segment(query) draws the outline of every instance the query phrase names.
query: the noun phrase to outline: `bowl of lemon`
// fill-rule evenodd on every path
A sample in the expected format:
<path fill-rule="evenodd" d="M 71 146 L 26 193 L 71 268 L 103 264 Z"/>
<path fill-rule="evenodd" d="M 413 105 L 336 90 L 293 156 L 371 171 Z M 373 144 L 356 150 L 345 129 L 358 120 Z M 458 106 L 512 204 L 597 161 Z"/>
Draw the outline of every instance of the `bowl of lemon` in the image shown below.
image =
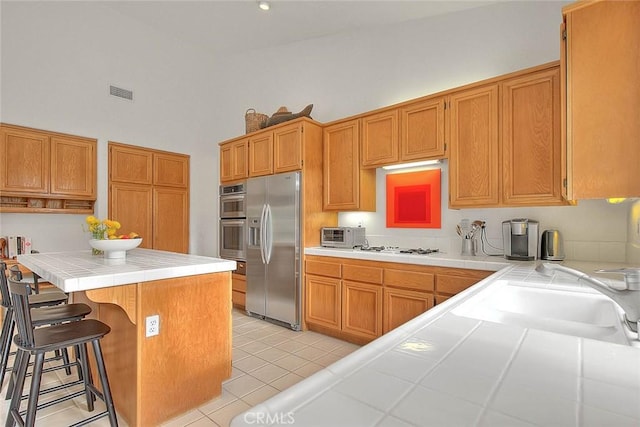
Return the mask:
<path fill-rule="evenodd" d="M 121 259 L 126 257 L 126 252 L 139 246 L 142 242 L 142 237 L 141 237 L 135 233 L 129 233 L 128 235 L 110 236 L 110 239 L 93 239 L 89 240 L 89 243 L 92 248 L 103 252 L 104 258 L 113 259 Z"/>

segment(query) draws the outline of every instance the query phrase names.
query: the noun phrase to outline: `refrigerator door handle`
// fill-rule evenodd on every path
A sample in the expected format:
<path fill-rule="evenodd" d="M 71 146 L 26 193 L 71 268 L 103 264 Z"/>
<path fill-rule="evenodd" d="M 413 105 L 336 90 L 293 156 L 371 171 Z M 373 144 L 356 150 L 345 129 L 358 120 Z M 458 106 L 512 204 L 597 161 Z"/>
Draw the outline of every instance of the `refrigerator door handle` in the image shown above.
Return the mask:
<path fill-rule="evenodd" d="M 268 203 L 266 206 L 266 214 L 265 219 L 266 231 L 265 233 L 266 237 L 265 244 L 266 260 L 266 264 L 269 264 L 271 259 L 273 242 L 273 232 L 271 207 Z"/>
<path fill-rule="evenodd" d="M 263 264 L 266 264 L 265 244 L 266 232 L 265 225 L 266 221 L 267 205 L 265 204 L 262 208 L 261 216 L 260 221 L 260 251 L 261 257 Z"/>

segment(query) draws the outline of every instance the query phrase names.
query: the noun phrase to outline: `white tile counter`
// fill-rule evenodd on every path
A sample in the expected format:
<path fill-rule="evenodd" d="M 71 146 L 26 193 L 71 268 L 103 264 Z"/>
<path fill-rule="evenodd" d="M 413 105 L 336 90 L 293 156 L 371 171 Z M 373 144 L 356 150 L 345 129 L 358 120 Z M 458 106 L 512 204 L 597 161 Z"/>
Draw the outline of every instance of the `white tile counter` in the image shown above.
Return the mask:
<path fill-rule="evenodd" d="M 30 254 L 18 256 L 18 262 L 37 274 L 45 281 L 50 282 L 66 292 L 73 292 L 157 280 L 235 270 L 237 262 L 223 259 L 147 249 L 136 248 L 127 252 L 126 259 L 107 259 L 99 255 L 92 255 L 91 250 L 81 251 Z"/>
<path fill-rule="evenodd" d="M 339 426 L 610 426 L 640 426 L 640 348 L 457 316 L 450 311 L 501 279 L 572 290 L 578 292 L 594 292 L 578 284 L 573 277 L 559 274 L 550 279 L 534 271 L 535 262 L 508 266 L 481 282 L 365 346 L 350 355 L 257 406 L 237 416 L 231 423 L 232 427 L 251 426 L 262 420 L 262 425 Z"/>
<path fill-rule="evenodd" d="M 465 256 L 442 253 L 434 253 L 426 255 L 407 254 L 384 252 L 364 251 L 357 249 L 343 249 L 319 247 L 313 248 L 305 248 L 304 255 L 314 255 L 358 259 L 375 261 L 404 263 L 421 265 L 457 268 L 462 268 L 493 271 L 497 271 L 515 263 L 529 265 L 533 262 L 513 261 L 508 261 L 502 257 L 480 256 Z"/>

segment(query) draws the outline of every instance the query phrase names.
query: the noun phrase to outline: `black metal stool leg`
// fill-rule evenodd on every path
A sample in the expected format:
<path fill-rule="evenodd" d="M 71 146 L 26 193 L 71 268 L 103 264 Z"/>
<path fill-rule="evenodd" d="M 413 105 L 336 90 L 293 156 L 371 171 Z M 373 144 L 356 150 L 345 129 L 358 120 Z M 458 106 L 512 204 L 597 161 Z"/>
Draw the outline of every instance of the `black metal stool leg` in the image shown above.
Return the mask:
<path fill-rule="evenodd" d="M 11 345 L 12 336 L 11 328 L 12 330 L 14 325 L 13 316 L 13 309 L 8 309 L 4 314 L 5 316 L 3 320 L 2 331 L 0 338 L 1 353 L 0 370 L 0 389 L 2 386 L 6 373 L 8 365 L 8 361 Z"/>
<path fill-rule="evenodd" d="M 6 427 L 14 427 L 17 419 L 21 419 L 19 412 L 21 400 L 22 390 L 24 386 L 25 379 L 28 366 L 29 356 L 26 352 L 19 350 L 18 351 L 15 358 L 14 367 L 11 374 L 12 382 L 16 383 L 11 401 L 8 411 L 6 423 Z"/>
<path fill-rule="evenodd" d="M 33 371 L 31 382 L 29 399 L 28 400 L 27 411 L 25 419 L 25 427 L 33 427 L 35 423 L 37 406 L 39 398 L 41 379 L 45 355 L 44 353 L 37 353 L 35 356 Z M 22 394 L 22 388 L 16 387 L 15 394 Z"/>
<path fill-rule="evenodd" d="M 79 351 L 80 365 L 82 371 L 82 375 L 83 379 L 88 412 L 92 412 L 94 409 L 94 398 L 93 393 L 90 386 L 90 381 L 88 360 L 86 343 L 78 346 Z"/>
<path fill-rule="evenodd" d="M 98 371 L 100 378 L 105 405 L 109 415 L 108 416 L 111 427 L 117 427 L 118 425 L 115 409 L 113 402 L 109 383 L 104 362 L 99 339 L 94 339 L 92 343 Z"/>

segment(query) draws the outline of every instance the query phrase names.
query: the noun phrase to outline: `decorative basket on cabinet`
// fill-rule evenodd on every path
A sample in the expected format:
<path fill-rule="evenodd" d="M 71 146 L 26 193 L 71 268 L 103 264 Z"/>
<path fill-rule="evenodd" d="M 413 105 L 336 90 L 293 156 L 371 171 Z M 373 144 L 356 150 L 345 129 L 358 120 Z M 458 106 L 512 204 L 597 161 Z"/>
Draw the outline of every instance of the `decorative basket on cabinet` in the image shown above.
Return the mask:
<path fill-rule="evenodd" d="M 261 129 L 264 125 L 268 119 L 268 115 L 260 113 L 257 113 L 255 109 L 251 108 L 246 111 L 245 115 L 246 131 L 247 134 Z"/>

